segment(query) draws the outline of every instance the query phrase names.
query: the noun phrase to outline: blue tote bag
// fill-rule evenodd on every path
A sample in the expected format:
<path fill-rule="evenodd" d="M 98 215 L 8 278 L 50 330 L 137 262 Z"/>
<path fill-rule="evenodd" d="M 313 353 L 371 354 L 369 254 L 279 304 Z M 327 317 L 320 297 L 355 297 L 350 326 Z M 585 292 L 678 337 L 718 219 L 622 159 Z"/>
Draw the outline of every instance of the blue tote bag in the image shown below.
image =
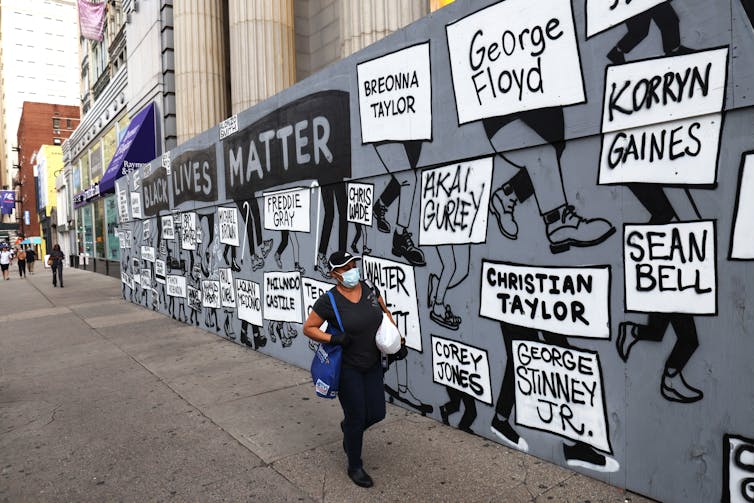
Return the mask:
<path fill-rule="evenodd" d="M 337 397 L 338 390 L 342 356 L 342 346 L 328 343 L 320 343 L 313 358 L 310 370 L 315 388 L 316 395 L 323 398 L 333 399 Z M 327 295 L 328 295 L 337 320 L 339 329 L 334 327 L 329 322 L 326 333 L 335 335 L 344 332 L 342 322 L 332 293 L 328 290 Z"/>

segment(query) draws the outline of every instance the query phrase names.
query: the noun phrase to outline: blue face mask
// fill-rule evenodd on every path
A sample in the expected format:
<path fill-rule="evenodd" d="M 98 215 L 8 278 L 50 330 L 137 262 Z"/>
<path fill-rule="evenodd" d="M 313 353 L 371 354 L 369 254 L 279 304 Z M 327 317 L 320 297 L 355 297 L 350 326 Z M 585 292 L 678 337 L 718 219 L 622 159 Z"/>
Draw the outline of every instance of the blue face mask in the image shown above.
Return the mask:
<path fill-rule="evenodd" d="M 344 286 L 348 288 L 352 288 L 357 285 L 360 279 L 360 274 L 358 268 L 353 268 L 341 274 L 341 282 Z"/>

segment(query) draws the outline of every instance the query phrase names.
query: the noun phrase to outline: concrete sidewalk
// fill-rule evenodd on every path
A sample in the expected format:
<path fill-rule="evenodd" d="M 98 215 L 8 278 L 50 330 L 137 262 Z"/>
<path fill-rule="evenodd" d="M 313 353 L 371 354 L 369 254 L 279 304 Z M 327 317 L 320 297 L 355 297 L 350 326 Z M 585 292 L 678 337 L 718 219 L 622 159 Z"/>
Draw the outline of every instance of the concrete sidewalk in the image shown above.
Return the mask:
<path fill-rule="evenodd" d="M 89 272 L 65 269 L 65 289 L 52 288 L 49 271 L 0 282 L 0 500 L 7 501 L 409 501 L 598 502 L 650 501 L 641 497 L 390 405 L 387 419 L 366 434 L 364 462 L 376 485 L 370 489 L 360 489 L 347 478 L 339 428 L 341 412 L 337 401 L 315 399 L 308 372 L 126 302 L 120 299 L 120 283 L 115 279 Z"/>

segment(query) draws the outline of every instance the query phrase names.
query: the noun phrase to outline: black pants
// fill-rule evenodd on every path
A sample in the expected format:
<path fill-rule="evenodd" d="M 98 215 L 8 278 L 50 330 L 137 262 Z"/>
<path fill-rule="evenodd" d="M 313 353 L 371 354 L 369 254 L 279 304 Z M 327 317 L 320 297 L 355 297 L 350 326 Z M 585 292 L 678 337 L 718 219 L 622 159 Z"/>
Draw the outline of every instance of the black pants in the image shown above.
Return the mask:
<path fill-rule="evenodd" d="M 660 30 L 664 53 L 669 53 L 680 46 L 680 42 L 679 19 L 675 11 L 669 2 L 664 2 L 626 21 L 628 31 L 624 37 L 619 41 L 617 46 L 624 54 L 628 53 L 640 43 L 648 35 L 651 21 L 654 20 Z"/>
<path fill-rule="evenodd" d="M 52 281 L 53 285 L 56 285 L 58 281 L 56 281 L 56 273 L 61 287 L 63 286 L 63 272 L 62 274 L 63 267 L 61 263 L 57 264 L 54 263 L 52 266 Z"/>
<path fill-rule="evenodd" d="M 384 393 L 383 372 L 380 362 L 368 369 L 360 369 L 352 367 L 343 366 L 341 372 L 338 396 L 345 416 L 343 425 L 345 446 L 348 459 L 349 470 L 363 467 L 361 458 L 363 434 L 366 429 L 384 419 L 386 414 L 386 409 Z"/>
<path fill-rule="evenodd" d="M 347 215 L 347 211 L 348 201 L 345 181 L 321 186 L 321 193 L 324 210 L 324 215 L 322 227 L 322 233 L 318 251 L 321 254 L 326 255 L 335 218 L 335 208 L 337 204 L 338 216 L 337 228 L 339 237 L 337 250 L 346 250 L 348 228 Z"/>
<path fill-rule="evenodd" d="M 19 274 L 20 277 L 24 277 L 26 274 L 26 261 L 24 260 L 20 260 L 20 259 L 16 262 L 18 262 Z"/>

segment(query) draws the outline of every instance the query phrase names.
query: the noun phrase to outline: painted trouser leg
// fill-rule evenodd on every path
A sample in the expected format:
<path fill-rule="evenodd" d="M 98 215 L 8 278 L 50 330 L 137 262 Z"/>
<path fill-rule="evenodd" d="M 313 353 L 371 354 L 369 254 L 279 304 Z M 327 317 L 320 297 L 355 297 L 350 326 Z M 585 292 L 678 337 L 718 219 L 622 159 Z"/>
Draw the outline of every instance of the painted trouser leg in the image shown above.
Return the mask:
<path fill-rule="evenodd" d="M 341 369 L 340 386 L 338 397 L 344 413 L 344 420 L 342 424 L 344 436 L 344 445 L 348 459 L 349 470 L 363 467 L 361 456 L 362 452 L 363 434 L 366 429 L 384 419 L 386 412 L 383 389 L 383 374 L 381 366 L 379 364 L 365 370 L 345 366 Z"/>
<path fill-rule="evenodd" d="M 664 52 L 668 55 L 688 54 L 689 49 L 681 45 L 679 19 L 672 5 L 668 2 L 664 2 L 648 10 L 633 17 L 626 21 L 627 32 L 610 52 L 606 55 L 614 64 L 621 64 L 625 62 L 625 55 L 635 48 L 635 47 L 648 36 L 651 21 L 653 20 L 660 31 Z"/>
<path fill-rule="evenodd" d="M 448 416 L 460 411 L 461 402 L 464 406 L 464 413 L 458 425 L 458 429 L 471 433 L 474 433 L 470 428 L 477 416 L 476 403 L 472 397 L 452 387 L 446 386 L 446 390 L 450 400 L 439 408 L 442 420 L 444 424 L 449 424 Z"/>
<path fill-rule="evenodd" d="M 428 285 L 429 291 L 428 295 L 431 319 L 442 326 L 452 330 L 457 330 L 461 322 L 461 318 L 453 313 L 451 306 L 446 302 L 445 297 L 447 290 L 452 289 L 463 281 L 468 275 L 469 267 L 470 245 L 465 244 L 461 245 L 445 245 L 436 247 L 442 269 L 439 276 L 430 273 Z"/>

